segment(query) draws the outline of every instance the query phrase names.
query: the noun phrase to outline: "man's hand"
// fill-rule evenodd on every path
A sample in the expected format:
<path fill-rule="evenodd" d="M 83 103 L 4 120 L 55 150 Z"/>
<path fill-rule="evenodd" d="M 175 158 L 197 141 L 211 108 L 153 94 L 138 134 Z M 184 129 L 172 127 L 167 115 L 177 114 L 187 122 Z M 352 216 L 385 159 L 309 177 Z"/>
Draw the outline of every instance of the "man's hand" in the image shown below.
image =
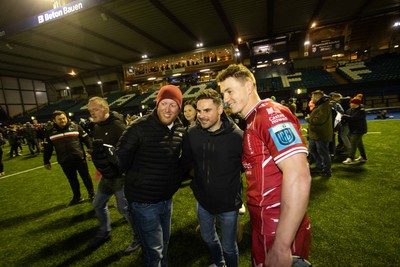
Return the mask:
<path fill-rule="evenodd" d="M 51 170 L 51 164 L 44 164 L 45 169 L 50 170 Z"/>
<path fill-rule="evenodd" d="M 268 251 L 265 262 L 265 266 L 270 267 L 287 267 L 292 266 L 292 254 L 290 248 L 290 247 L 286 249 L 278 249 L 276 248 L 278 247 L 273 245 L 270 251 Z"/>
<path fill-rule="evenodd" d="M 92 160 L 97 169 L 102 175 L 105 179 L 110 179 L 118 177 L 120 173 L 118 169 L 118 159 L 115 153 L 115 149 L 113 146 L 103 143 L 103 140 L 98 139 L 93 141 Z"/>

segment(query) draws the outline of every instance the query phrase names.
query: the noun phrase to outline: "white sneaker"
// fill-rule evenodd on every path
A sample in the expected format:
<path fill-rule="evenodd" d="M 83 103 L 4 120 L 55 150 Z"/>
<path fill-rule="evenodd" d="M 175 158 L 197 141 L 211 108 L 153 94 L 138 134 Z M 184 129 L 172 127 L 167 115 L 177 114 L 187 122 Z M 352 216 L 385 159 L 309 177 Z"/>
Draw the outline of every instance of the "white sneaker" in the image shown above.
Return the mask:
<path fill-rule="evenodd" d="M 239 214 L 241 215 L 245 214 L 246 210 L 246 208 L 244 204 L 242 204 L 241 208 L 239 210 Z"/>
<path fill-rule="evenodd" d="M 361 156 L 359 156 L 359 157 L 354 160 L 354 161 L 362 163 L 360 162 L 365 162 L 368 160 L 366 159 L 365 159 Z"/>
<path fill-rule="evenodd" d="M 346 160 L 341 163 L 348 165 L 359 163 L 355 161 L 350 158 L 347 158 Z"/>

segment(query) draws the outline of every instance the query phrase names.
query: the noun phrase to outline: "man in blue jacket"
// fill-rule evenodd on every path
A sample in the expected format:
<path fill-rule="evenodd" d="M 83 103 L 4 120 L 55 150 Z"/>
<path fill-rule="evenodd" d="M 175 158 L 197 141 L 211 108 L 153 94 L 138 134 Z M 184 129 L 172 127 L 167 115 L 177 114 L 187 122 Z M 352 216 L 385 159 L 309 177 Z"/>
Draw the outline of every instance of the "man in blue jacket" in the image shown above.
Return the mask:
<path fill-rule="evenodd" d="M 242 141 L 243 131 L 224 113 L 221 96 L 214 90 L 208 89 L 201 92 L 196 99 L 197 103 L 197 114 L 198 124 L 189 129 L 183 143 L 182 161 L 185 170 L 194 164 L 194 178 L 190 184 L 197 202 L 197 214 L 200 226 L 201 236 L 208 246 L 212 256 L 213 266 L 223 266 L 234 267 L 238 266 L 239 253 L 236 239 L 237 235 L 238 211 L 242 204 L 242 188 L 241 169 Z M 218 236 L 215 223 L 216 218 L 219 219 L 222 233 L 221 242 Z"/>

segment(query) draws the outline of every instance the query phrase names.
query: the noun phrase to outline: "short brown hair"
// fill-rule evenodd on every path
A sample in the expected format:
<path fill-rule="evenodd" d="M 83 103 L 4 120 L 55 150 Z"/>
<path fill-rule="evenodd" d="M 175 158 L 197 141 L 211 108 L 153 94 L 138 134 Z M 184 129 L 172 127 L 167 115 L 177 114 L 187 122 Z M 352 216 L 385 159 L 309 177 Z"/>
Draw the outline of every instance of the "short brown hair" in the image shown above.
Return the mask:
<path fill-rule="evenodd" d="M 63 114 L 67 117 L 66 113 L 63 111 L 59 110 L 55 110 L 54 112 L 53 110 L 52 117 L 53 120 L 58 116 Z"/>
<path fill-rule="evenodd" d="M 213 89 L 204 89 L 206 90 L 202 90 L 198 95 L 195 100 L 196 100 L 196 102 L 203 99 L 210 99 L 214 101 L 212 102 L 218 106 L 222 105 L 222 100 L 221 96 L 218 92 Z"/>
<path fill-rule="evenodd" d="M 221 82 L 225 80 L 230 77 L 234 78 L 241 81 L 242 82 L 244 82 L 248 80 L 252 82 L 254 86 L 256 86 L 256 82 L 255 78 L 253 74 L 248 68 L 241 64 L 232 64 L 227 67 L 227 68 L 223 70 L 217 75 L 216 80 L 217 82 Z"/>

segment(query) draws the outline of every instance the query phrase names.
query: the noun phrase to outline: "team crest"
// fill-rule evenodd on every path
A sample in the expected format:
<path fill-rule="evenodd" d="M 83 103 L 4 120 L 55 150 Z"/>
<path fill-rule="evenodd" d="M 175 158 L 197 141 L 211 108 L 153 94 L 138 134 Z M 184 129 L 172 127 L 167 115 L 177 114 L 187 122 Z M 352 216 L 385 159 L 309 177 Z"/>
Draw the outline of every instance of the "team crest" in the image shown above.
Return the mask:
<path fill-rule="evenodd" d="M 276 133 L 277 138 L 279 142 L 279 143 L 285 146 L 290 144 L 295 141 L 295 137 L 291 129 L 289 128 L 285 128 L 277 132 Z"/>
<path fill-rule="evenodd" d="M 270 128 L 269 131 L 272 138 L 278 150 L 279 151 L 280 151 L 288 147 L 293 145 L 302 143 L 302 140 L 299 135 L 292 123 L 288 122 L 284 122 L 286 123 L 281 123 Z"/>

